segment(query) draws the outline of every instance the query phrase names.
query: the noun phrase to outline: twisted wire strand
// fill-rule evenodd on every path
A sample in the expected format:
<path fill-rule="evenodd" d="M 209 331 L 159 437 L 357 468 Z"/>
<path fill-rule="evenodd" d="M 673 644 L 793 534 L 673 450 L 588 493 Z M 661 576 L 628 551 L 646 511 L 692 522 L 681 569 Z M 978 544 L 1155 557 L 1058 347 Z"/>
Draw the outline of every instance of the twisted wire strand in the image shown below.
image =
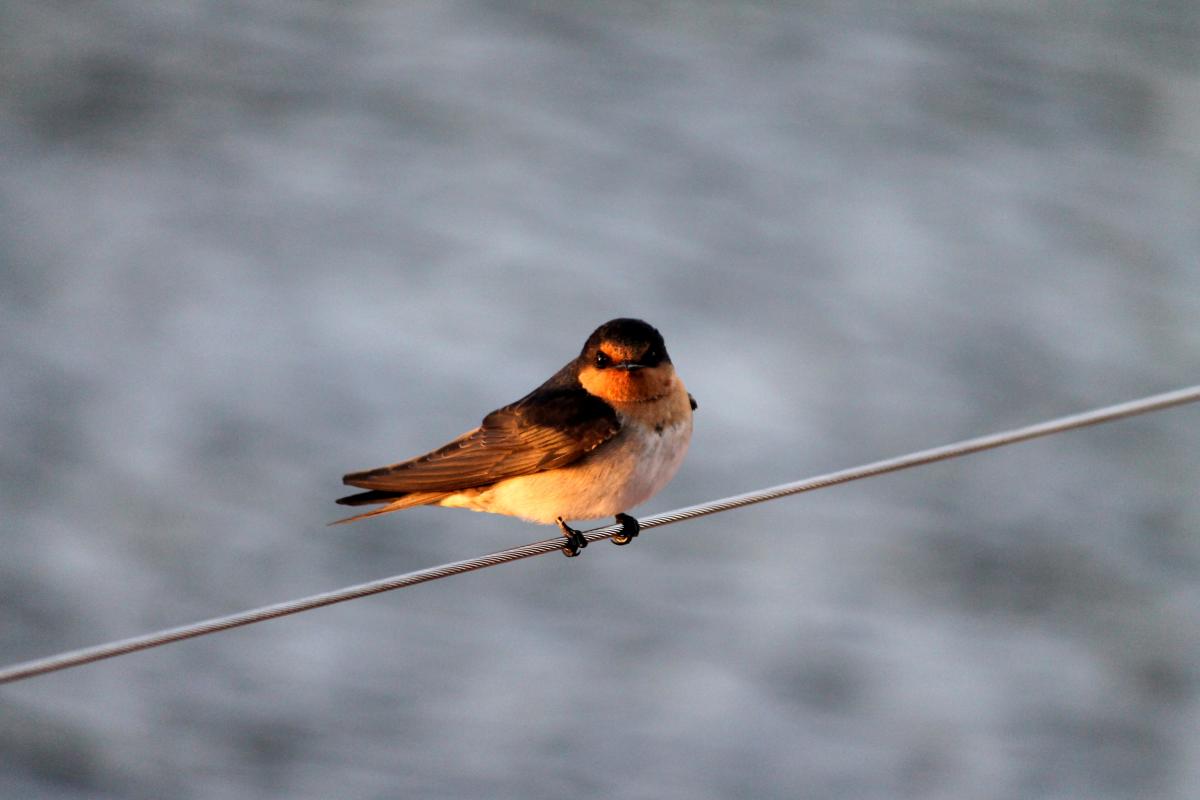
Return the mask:
<path fill-rule="evenodd" d="M 60 670 L 289 615 L 497 565 L 562 550 L 564 539 L 556 537 L 474 558 L 454 562 L 315 595 L 21 663 L 0 669 L 0 685 Z M 640 519 L 641 528 L 645 530 L 821 488 L 923 465 L 1071 430 L 1156 411 L 1200 400 L 1200 385 L 1198 385 L 959 442 L 670 511 Z M 615 524 L 582 532 L 589 543 L 611 538 L 623 530 Z"/>

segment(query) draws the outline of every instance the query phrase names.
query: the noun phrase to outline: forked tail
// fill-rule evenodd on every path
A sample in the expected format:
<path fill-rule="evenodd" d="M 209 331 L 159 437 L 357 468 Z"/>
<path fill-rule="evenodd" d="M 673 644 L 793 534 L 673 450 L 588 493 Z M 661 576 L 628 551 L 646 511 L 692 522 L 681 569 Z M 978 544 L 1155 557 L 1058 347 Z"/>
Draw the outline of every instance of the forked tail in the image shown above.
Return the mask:
<path fill-rule="evenodd" d="M 340 498 L 336 502 L 341 505 L 354 506 L 384 504 L 380 507 L 354 516 L 333 521 L 328 525 L 337 525 L 384 514 L 416 506 L 436 503 L 451 494 L 447 492 L 417 492 L 401 493 L 376 490 L 371 490 Z"/>

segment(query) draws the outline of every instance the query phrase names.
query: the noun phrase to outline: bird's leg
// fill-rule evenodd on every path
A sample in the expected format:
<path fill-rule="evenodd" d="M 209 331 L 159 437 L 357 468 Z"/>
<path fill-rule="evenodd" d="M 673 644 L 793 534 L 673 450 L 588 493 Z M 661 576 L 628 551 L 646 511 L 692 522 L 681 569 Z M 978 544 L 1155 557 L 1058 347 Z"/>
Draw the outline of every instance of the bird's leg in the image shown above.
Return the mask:
<path fill-rule="evenodd" d="M 624 513 L 616 514 L 615 520 L 622 525 L 622 533 L 613 535 L 612 542 L 616 545 L 622 546 L 628 544 L 639 534 L 641 526 L 637 519 Z"/>
<path fill-rule="evenodd" d="M 558 517 L 556 521 L 563 535 L 567 539 L 567 543 L 562 550 L 563 554 L 568 557 L 573 557 L 578 556 L 581 549 L 587 546 L 588 542 L 583 533 L 568 526 L 562 517 Z"/>

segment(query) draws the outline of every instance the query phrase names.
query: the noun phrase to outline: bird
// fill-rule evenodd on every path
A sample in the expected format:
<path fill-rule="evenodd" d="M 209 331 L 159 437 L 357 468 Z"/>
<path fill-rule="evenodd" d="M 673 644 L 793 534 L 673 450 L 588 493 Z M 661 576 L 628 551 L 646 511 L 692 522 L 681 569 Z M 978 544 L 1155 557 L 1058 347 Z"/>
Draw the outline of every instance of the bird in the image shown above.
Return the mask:
<path fill-rule="evenodd" d="M 696 403 L 675 370 L 660 332 L 643 320 L 621 317 L 602 324 L 587 339 L 579 354 L 529 394 L 484 416 L 481 424 L 433 451 L 398 463 L 345 474 L 343 484 L 365 490 L 336 500 L 346 506 L 379 505 L 376 509 L 331 523 L 340 524 L 426 504 L 515 516 L 531 522 L 557 525 L 565 539 L 563 554 L 574 557 L 588 543 L 582 532 L 569 526 L 566 521 L 613 516 L 623 529 L 611 538 L 615 544 L 625 545 L 638 535 L 641 525 L 627 511 L 651 498 L 671 481 L 683 462 L 690 443 Z"/>

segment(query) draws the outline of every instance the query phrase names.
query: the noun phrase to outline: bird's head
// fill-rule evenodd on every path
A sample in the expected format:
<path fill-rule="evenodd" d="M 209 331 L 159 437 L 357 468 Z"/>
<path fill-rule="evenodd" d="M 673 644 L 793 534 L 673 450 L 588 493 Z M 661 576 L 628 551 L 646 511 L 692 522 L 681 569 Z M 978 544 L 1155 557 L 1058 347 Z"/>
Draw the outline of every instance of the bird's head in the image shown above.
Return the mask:
<path fill-rule="evenodd" d="M 674 382 L 675 373 L 662 336 L 654 327 L 641 320 L 620 317 L 610 321 L 596 329 L 588 339 L 578 359 L 580 382 L 588 392 L 612 404 L 646 402 L 663 396 L 669 392 Z"/>

